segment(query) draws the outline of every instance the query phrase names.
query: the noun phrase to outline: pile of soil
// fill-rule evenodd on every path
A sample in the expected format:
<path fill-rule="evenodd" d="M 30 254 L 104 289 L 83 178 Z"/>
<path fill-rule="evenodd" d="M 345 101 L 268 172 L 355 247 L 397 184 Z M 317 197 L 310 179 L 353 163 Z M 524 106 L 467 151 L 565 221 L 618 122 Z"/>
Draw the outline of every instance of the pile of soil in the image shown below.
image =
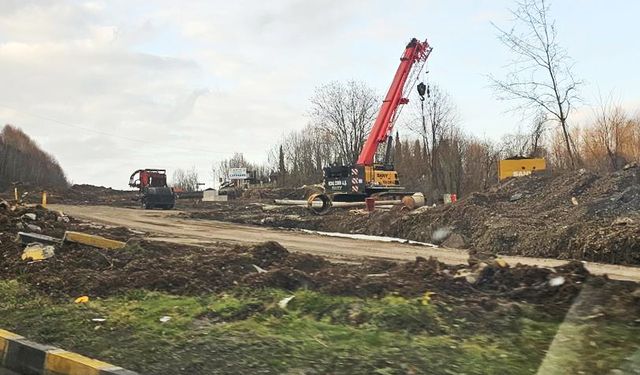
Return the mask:
<path fill-rule="evenodd" d="M 104 236 L 111 239 L 126 241 L 143 233 L 135 233 L 127 228 L 84 223 L 67 216 L 60 212 L 48 210 L 39 205 L 33 206 L 13 206 L 4 201 L 0 201 L 0 274 L 7 272 L 7 276 L 11 274 L 13 269 L 32 264 L 20 259 L 25 246 L 18 241 L 18 232 L 22 232 L 40 234 L 60 239 L 64 238 L 64 233 L 68 230 Z M 60 250 L 64 254 L 66 248 L 76 245 L 65 244 L 61 249 L 59 245 L 55 248 L 56 256 Z"/>
<path fill-rule="evenodd" d="M 62 219 L 63 216 L 59 213 L 48 210 L 39 205 L 30 207 L 18 206 L 10 207 L 4 200 L 0 206 L 0 240 L 2 244 L 12 243 L 19 231 L 39 233 L 59 238 L 62 237 L 68 225 L 72 221 L 70 217 Z"/>
<path fill-rule="evenodd" d="M 107 187 L 84 184 L 76 184 L 65 190 L 51 195 L 50 203 L 59 203 L 79 205 L 107 205 L 123 207 L 138 205 L 136 200 L 138 195 L 137 191 L 118 190 Z"/>
<path fill-rule="evenodd" d="M 478 251 L 497 254 L 581 260 L 617 264 L 640 265 L 640 167 L 631 167 L 608 175 L 599 175 L 582 170 L 563 174 L 542 174 L 508 180 L 486 191 L 474 193 L 453 204 L 419 208 L 411 212 L 395 209 L 388 211 L 379 210 L 369 214 L 360 210 L 333 209 L 328 215 L 315 216 L 302 207 L 274 207 L 229 202 L 188 214 L 191 218 L 224 220 L 249 224 L 398 237 L 424 242 L 430 242 L 449 247 L 471 248 Z"/>
<path fill-rule="evenodd" d="M 640 265 L 640 170 L 636 167 L 603 176 L 584 171 L 557 175 L 537 175 L 511 180 L 496 186 L 487 192 L 475 193 L 455 204 L 436 208 L 426 208 L 398 218 L 390 226 L 392 233 L 398 236 L 426 241 L 433 240 L 435 231 L 444 228 L 450 233 L 457 233 L 470 247 L 495 253 L 564 259 L 576 259 L 607 263 Z"/>
<path fill-rule="evenodd" d="M 47 196 L 48 203 L 55 204 L 94 205 L 109 205 L 122 207 L 135 206 L 139 205 L 137 201 L 138 195 L 138 191 L 113 189 L 109 187 L 97 186 L 86 184 L 74 184 L 67 188 L 47 189 L 41 187 L 30 185 L 20 185 L 18 189 L 21 196 L 24 194 L 22 201 L 26 203 L 37 204 L 41 202 L 43 191 L 47 191 Z M 0 195 L 3 198 L 13 202 L 14 198 L 13 188 L 9 190 Z"/>
<path fill-rule="evenodd" d="M 144 241 L 126 228 L 108 228 L 76 221 L 40 207 L 8 207 L 3 204 L 0 208 L 0 279 L 16 279 L 52 297 L 66 300 L 80 296 L 103 297 L 118 294 L 134 289 L 156 290 L 182 295 L 196 295 L 223 291 L 240 286 L 255 288 L 281 288 L 291 290 L 307 288 L 337 295 L 351 295 L 363 297 L 383 296 L 391 293 L 409 297 L 423 296 L 429 291 L 434 299 L 490 310 L 499 302 L 526 302 L 540 307 L 541 311 L 562 316 L 587 280 L 595 280 L 634 292 L 638 286 L 634 283 L 613 281 L 589 275 L 580 262 L 574 262 L 557 268 L 542 268 L 520 265 L 506 266 L 495 260 L 472 258 L 469 265 L 447 265 L 432 258 L 426 259 L 419 257 L 414 261 L 401 263 L 384 260 L 372 260 L 359 264 L 334 264 L 320 257 L 304 254 L 292 253 L 276 242 L 268 242 L 253 246 L 243 246 L 221 243 L 209 248 Z M 26 223 L 38 226 L 43 234 L 61 237 L 65 230 L 80 230 L 122 240 L 128 240 L 128 247 L 118 250 L 103 250 L 71 243 L 56 246 L 55 255 L 51 258 L 37 262 L 22 260 L 20 256 L 24 246 L 15 241 L 16 234 Z M 555 284 L 551 280 L 559 280 L 563 281 Z"/>
<path fill-rule="evenodd" d="M 67 299 L 83 295 L 102 297 L 117 294 L 133 289 L 157 290 L 176 294 L 191 295 L 223 291 L 238 286 L 257 288 L 274 287 L 291 290 L 307 288 L 339 295 L 352 295 L 364 297 L 381 296 L 391 293 L 414 297 L 431 291 L 441 300 L 462 300 L 466 303 L 486 304 L 486 299 L 498 299 L 527 302 L 561 313 L 568 307 L 589 275 L 579 262 L 553 269 L 544 269 L 528 266 L 502 267 L 493 263 L 472 266 L 449 266 L 432 259 L 417 258 L 414 262 L 369 261 L 359 265 L 331 263 L 322 258 L 306 254 L 291 253 L 277 243 L 269 242 L 250 247 L 219 244 L 212 248 L 207 248 L 133 240 L 127 248 L 120 250 L 101 250 L 75 244 L 67 244 L 57 249 L 54 257 L 40 262 L 27 262 L 20 259 L 21 247 L 10 241 L 1 243 L 0 272 L 2 279 L 17 279 L 55 298 Z M 553 286 L 548 281 L 561 276 L 564 280 L 563 285 Z M 467 277 L 460 276 L 461 272 L 475 274 L 476 281 L 469 281 Z"/>

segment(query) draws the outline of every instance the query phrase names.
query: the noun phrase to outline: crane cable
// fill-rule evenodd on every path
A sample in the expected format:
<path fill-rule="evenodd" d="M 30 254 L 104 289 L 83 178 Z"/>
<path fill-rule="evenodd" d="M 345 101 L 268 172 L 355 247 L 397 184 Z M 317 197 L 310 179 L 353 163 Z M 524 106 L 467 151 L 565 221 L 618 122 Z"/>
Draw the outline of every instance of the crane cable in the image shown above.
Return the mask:
<path fill-rule="evenodd" d="M 426 65 L 431 50 L 427 50 L 427 56 L 421 63 L 418 69 L 412 68 L 406 81 L 412 83 L 403 87 L 402 97 L 408 97 L 405 95 L 408 88 L 413 87 L 418 80 L 420 74 Z M 399 106 L 393 117 L 391 121 L 392 126 L 388 129 L 390 133 L 395 125 L 396 119 L 398 118 L 404 106 Z"/>

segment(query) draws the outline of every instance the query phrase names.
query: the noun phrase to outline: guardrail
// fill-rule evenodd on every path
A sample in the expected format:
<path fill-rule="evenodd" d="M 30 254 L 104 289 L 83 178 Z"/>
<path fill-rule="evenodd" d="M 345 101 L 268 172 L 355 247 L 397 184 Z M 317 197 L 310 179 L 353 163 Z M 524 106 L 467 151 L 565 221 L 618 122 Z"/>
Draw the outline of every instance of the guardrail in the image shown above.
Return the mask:
<path fill-rule="evenodd" d="M 137 375 L 137 373 L 120 367 L 48 345 L 43 345 L 30 341 L 23 337 L 14 333 L 0 329 L 0 367 L 25 375 L 39 374 L 73 375 L 77 374 L 92 375 Z"/>

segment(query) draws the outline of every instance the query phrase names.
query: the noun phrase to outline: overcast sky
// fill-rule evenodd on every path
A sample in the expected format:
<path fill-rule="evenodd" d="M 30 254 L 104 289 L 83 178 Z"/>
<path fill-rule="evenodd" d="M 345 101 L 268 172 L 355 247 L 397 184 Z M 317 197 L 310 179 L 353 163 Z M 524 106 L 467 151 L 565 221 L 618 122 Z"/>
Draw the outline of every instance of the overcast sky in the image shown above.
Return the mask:
<path fill-rule="evenodd" d="M 0 122 L 18 125 L 58 159 L 72 181 L 124 188 L 133 169 L 148 167 L 169 169 L 197 167 L 203 182 L 211 183 L 210 166 L 238 151 L 254 161 L 263 161 L 267 152 L 288 131 L 302 128 L 307 122 L 308 100 L 315 87 L 332 80 L 363 80 L 382 94 L 387 89 L 405 44 L 411 37 L 428 38 L 434 49 L 429 62 L 430 80 L 447 90 L 460 110 L 464 130 L 482 137 L 496 138 L 523 122 L 518 115 L 506 112 L 510 105 L 496 101 L 484 75 L 491 73 L 499 75 L 509 56 L 496 39 L 490 22 L 508 25 L 510 0 L 462 1 L 351 1 L 347 0 L 215 1 L 54 1 L 0 0 Z M 576 62 L 576 74 L 586 82 L 581 91 L 587 105 L 595 103 L 599 94 L 613 92 L 631 112 L 640 106 L 640 75 L 637 67 L 640 56 L 637 22 L 640 2 L 619 0 L 555 0 L 552 11 L 558 21 L 560 40 Z M 586 121 L 589 112 L 583 109 L 577 121 Z"/>

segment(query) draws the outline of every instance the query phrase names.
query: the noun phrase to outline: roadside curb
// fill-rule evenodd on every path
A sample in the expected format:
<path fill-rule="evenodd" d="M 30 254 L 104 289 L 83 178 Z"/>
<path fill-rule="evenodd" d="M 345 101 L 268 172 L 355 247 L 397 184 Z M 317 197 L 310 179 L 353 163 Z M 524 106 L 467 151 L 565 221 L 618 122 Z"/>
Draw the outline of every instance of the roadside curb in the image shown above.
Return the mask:
<path fill-rule="evenodd" d="M 43 345 L 30 341 L 19 335 L 5 330 L 0 329 L 0 366 L 13 371 L 26 375 L 34 374 L 39 375 L 132 375 L 138 375 L 137 373 L 114 365 L 51 346 Z"/>

